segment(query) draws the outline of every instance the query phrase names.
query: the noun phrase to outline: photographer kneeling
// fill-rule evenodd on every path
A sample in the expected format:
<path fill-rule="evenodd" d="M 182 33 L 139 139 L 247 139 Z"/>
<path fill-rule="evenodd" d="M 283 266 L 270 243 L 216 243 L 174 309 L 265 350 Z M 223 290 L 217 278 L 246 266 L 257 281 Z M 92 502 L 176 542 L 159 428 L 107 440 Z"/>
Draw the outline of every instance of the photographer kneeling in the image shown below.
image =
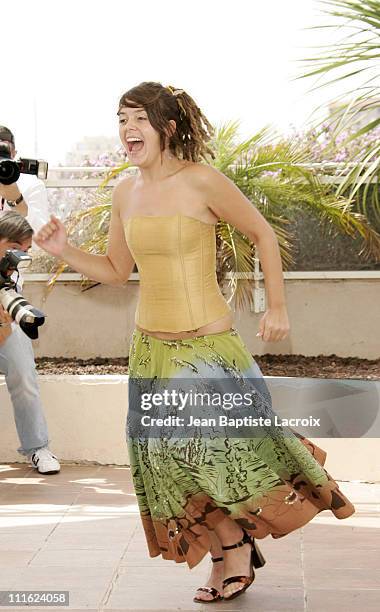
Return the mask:
<path fill-rule="evenodd" d="M 60 465 L 56 457 L 48 448 L 48 434 L 47 425 L 42 406 L 33 351 L 32 342 L 20 327 L 0 304 L 0 373 L 4 374 L 13 407 L 16 427 L 21 446 L 18 450 L 20 454 L 28 456 L 33 466 L 42 474 L 50 474 L 59 472 Z M 32 242 L 33 229 L 25 218 L 14 211 L 0 212 L 0 261 L 8 249 L 17 249 L 26 252 L 31 248 Z"/>

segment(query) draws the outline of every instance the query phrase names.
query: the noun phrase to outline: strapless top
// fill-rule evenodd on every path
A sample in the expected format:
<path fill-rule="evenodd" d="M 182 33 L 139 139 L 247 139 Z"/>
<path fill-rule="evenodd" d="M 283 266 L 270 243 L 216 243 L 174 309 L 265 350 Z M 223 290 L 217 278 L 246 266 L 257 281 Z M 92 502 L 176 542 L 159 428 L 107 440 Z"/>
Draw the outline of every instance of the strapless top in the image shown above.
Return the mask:
<path fill-rule="evenodd" d="M 191 330 L 195 330 L 228 314 L 231 310 L 219 287 L 216 276 L 216 245 L 215 226 L 190 216 L 178 214 L 169 216 L 142 215 L 130 217 L 124 221 L 124 226 L 126 241 L 138 268 L 140 279 L 140 294 L 135 316 L 135 323 L 146 330 L 175 332 Z"/>

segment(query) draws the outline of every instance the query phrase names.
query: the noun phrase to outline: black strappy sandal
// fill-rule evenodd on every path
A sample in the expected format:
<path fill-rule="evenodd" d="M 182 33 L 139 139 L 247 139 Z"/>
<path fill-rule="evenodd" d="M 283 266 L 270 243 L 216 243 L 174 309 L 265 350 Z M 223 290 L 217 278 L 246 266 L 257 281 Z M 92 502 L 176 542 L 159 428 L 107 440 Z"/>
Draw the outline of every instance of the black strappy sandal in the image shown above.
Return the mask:
<path fill-rule="evenodd" d="M 253 537 L 251 538 L 243 528 L 243 538 L 236 544 L 228 546 L 222 546 L 222 550 L 229 550 L 240 547 L 247 543 L 251 545 L 250 569 L 251 571 L 250 576 L 234 576 L 227 578 L 223 581 L 223 589 L 228 585 L 234 582 L 242 583 L 245 586 L 232 594 L 233 595 L 223 597 L 225 601 L 231 600 L 244 593 L 253 582 L 255 578 L 254 568 L 262 567 L 266 562 Z"/>
<path fill-rule="evenodd" d="M 206 592 L 212 595 L 213 597 L 214 598 L 210 599 L 207 600 L 195 597 L 193 599 L 194 602 L 199 603 L 212 603 L 218 601 L 223 600 L 223 596 L 218 590 L 213 587 L 201 587 L 196 591 L 201 591 Z M 211 559 L 213 563 L 221 561 L 223 561 L 223 557 L 219 557 L 215 558 L 211 557 Z"/>

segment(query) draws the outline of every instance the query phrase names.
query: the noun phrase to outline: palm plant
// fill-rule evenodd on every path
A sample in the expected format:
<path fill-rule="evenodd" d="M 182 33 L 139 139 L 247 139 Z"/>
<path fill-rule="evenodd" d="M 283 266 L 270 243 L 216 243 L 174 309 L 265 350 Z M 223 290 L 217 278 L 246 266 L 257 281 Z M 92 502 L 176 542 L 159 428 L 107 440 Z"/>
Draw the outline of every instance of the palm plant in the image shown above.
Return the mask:
<path fill-rule="evenodd" d="M 292 263 L 293 237 L 287 228 L 289 221 L 286 212 L 290 210 L 293 214 L 306 207 L 316 213 L 321 223 L 325 223 L 350 236 L 361 235 L 364 245 L 361 252 L 364 257 L 374 256 L 380 259 L 380 237 L 361 214 L 353 211 L 345 198 L 335 195 L 330 185 L 322 182 L 313 170 L 308 167 L 311 161 L 311 155 L 308 147 L 280 139 L 274 130 L 269 126 L 263 128 L 246 141 L 237 142 L 238 122 L 230 122 L 216 129 L 211 145 L 216 157 L 209 162 L 233 181 L 266 218 L 273 228 L 278 238 L 284 269 Z M 232 272 L 228 287 L 235 310 L 253 303 L 251 280 L 255 262 L 255 248 L 250 239 L 237 229 L 223 220 L 219 220 L 216 229 L 218 250 L 217 269 L 218 280 L 222 280 L 226 272 Z M 88 239 L 80 245 L 86 250 L 93 253 L 105 253 L 111 204 L 109 181 L 131 167 L 127 163 L 112 171 L 99 187 L 97 201 L 94 205 L 72 216 L 69 227 L 69 234 L 77 231 L 78 225 L 85 223 Z M 52 287 L 58 275 L 68 267 L 62 262 L 48 284 Z"/>
<path fill-rule="evenodd" d="M 380 124 L 380 92 L 379 71 L 380 49 L 380 0 L 320 0 L 324 13 L 334 18 L 335 22 L 328 25 L 318 25 L 307 29 L 335 28 L 343 25 L 350 32 L 337 42 L 322 47 L 323 51 L 316 55 L 302 59 L 307 65 L 306 71 L 296 78 L 319 77 L 320 81 L 311 91 L 344 80 L 351 81 L 355 78 L 355 85 L 336 99 L 329 120 L 333 128 L 332 133 L 331 148 L 339 138 L 341 147 L 350 142 L 358 140 L 367 133 L 368 138 L 363 146 L 350 157 L 342 166 L 338 175 L 341 179 L 336 195 L 347 194 L 349 203 L 358 197 L 358 209 L 368 216 L 368 202 L 370 202 L 376 219 L 380 220 L 380 207 L 378 186 L 380 171 L 380 141 L 377 128 Z M 359 76 L 362 80 L 360 86 L 356 87 L 356 81 Z M 335 75 L 329 81 L 330 75 Z"/>

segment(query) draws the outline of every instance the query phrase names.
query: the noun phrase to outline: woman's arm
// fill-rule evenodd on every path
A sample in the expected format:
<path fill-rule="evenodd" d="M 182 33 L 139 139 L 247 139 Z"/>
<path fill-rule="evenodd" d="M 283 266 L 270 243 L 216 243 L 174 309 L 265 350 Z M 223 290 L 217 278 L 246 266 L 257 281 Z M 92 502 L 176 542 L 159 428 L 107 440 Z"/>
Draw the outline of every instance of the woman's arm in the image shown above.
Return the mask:
<path fill-rule="evenodd" d="M 108 243 L 106 255 L 99 255 L 91 254 L 69 244 L 65 228 L 61 221 L 52 215 L 50 221 L 40 229 L 34 238 L 35 243 L 41 248 L 55 257 L 63 260 L 78 272 L 93 280 L 106 284 L 120 286 L 126 283 L 133 269 L 135 262 L 126 243 L 123 224 L 120 215 L 120 203 L 123 196 L 125 197 L 125 182 L 128 178 L 120 182 L 114 189 L 113 193 L 110 226 L 108 236 Z"/>
<path fill-rule="evenodd" d="M 265 341 L 276 341 L 284 338 L 289 330 L 289 324 L 286 311 L 286 305 L 281 257 L 277 238 L 274 230 L 257 208 L 253 205 L 233 182 L 218 170 L 210 166 L 201 165 L 197 174 L 199 178 L 199 186 L 206 198 L 207 205 L 217 217 L 229 223 L 238 229 L 254 243 L 258 251 L 265 281 L 265 287 L 270 315 L 269 322 L 267 312 L 260 325 L 260 333 Z"/>

